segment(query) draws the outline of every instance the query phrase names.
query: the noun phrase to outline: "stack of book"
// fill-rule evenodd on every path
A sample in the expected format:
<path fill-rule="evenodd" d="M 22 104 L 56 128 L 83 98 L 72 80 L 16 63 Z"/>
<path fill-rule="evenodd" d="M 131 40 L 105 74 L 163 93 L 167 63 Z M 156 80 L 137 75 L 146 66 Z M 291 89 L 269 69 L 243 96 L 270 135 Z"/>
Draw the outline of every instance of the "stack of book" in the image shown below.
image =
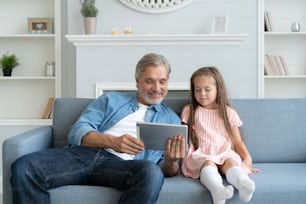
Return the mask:
<path fill-rule="evenodd" d="M 265 28 L 264 28 L 266 32 L 270 32 L 274 31 L 274 28 L 273 27 L 271 13 L 269 11 L 265 11 L 264 14 L 264 24 Z"/>
<path fill-rule="evenodd" d="M 265 75 L 288 75 L 288 70 L 287 65 L 283 56 L 271 55 L 265 55 L 264 58 L 264 65 Z"/>

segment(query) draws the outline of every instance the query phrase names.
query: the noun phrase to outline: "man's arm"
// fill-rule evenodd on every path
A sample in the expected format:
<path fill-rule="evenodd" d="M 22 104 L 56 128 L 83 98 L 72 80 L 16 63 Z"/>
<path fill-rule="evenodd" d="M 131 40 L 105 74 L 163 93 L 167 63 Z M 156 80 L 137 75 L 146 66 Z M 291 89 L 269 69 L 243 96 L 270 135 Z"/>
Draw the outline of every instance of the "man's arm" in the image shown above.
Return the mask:
<path fill-rule="evenodd" d="M 164 160 L 161 165 L 161 168 L 163 172 L 165 177 L 168 177 L 176 175 L 180 172 L 180 161 L 185 157 L 186 153 L 185 140 L 182 136 L 178 135 L 177 135 L 175 136 L 174 136 L 170 139 L 168 141 L 164 151 Z"/>

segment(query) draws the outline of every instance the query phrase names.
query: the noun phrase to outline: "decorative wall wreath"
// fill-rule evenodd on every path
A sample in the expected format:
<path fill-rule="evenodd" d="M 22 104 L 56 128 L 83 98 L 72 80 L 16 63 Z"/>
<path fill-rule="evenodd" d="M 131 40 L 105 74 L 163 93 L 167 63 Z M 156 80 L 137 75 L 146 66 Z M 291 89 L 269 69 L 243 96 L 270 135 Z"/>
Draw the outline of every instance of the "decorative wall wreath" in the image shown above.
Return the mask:
<path fill-rule="evenodd" d="M 118 0 L 122 3 L 130 8 L 135 9 L 135 10 L 147 13 L 164 13 L 174 11 L 176 10 L 184 7 L 194 1 L 192 0 Z"/>

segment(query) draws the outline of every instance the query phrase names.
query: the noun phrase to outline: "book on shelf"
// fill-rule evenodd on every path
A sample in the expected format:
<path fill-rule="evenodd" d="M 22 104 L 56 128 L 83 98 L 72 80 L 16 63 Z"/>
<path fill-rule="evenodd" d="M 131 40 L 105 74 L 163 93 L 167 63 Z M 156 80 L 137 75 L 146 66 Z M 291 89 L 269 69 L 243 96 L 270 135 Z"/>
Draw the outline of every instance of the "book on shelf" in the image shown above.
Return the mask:
<path fill-rule="evenodd" d="M 271 12 L 269 11 L 264 11 L 264 21 L 265 31 L 270 32 L 274 31 L 273 27 L 272 20 Z"/>
<path fill-rule="evenodd" d="M 270 63 L 272 72 L 273 74 L 271 75 L 279 75 L 278 69 L 275 61 L 273 56 L 271 55 L 267 55 L 269 63 Z"/>
<path fill-rule="evenodd" d="M 265 75 L 273 75 L 274 74 L 272 68 L 271 64 L 268 58 L 268 55 L 265 55 L 264 58 L 264 67 Z"/>
<path fill-rule="evenodd" d="M 284 70 L 284 71 L 287 76 L 289 74 L 288 71 L 287 63 L 286 62 L 284 56 L 279 56 L 280 60 Z"/>
<path fill-rule="evenodd" d="M 288 71 L 287 64 L 286 64 L 284 56 L 274 55 L 265 55 L 264 58 L 264 64 L 265 74 L 268 75 L 288 75 Z"/>
<path fill-rule="evenodd" d="M 54 98 L 49 98 L 47 104 L 43 113 L 43 114 L 42 118 L 44 119 L 48 119 L 52 118 L 53 108 L 54 102 Z"/>
<path fill-rule="evenodd" d="M 273 56 L 276 66 L 276 70 L 277 68 L 278 75 L 286 75 L 282 64 L 280 60 L 280 56 L 273 55 L 275 56 Z"/>

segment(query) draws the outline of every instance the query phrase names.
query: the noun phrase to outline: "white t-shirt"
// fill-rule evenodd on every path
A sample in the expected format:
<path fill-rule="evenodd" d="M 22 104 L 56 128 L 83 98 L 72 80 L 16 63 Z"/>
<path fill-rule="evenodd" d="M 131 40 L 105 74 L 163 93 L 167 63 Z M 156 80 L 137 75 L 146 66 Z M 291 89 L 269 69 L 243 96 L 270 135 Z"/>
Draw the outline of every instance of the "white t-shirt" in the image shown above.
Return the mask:
<path fill-rule="evenodd" d="M 139 108 L 138 110 L 122 119 L 112 127 L 103 133 L 118 137 L 124 134 L 128 134 L 136 138 L 137 137 L 136 122 L 144 122 L 144 121 L 148 106 L 141 104 L 139 104 Z M 135 156 L 135 155 L 128 154 L 124 153 L 119 153 L 110 148 L 105 148 L 105 150 L 125 160 L 133 160 Z"/>

